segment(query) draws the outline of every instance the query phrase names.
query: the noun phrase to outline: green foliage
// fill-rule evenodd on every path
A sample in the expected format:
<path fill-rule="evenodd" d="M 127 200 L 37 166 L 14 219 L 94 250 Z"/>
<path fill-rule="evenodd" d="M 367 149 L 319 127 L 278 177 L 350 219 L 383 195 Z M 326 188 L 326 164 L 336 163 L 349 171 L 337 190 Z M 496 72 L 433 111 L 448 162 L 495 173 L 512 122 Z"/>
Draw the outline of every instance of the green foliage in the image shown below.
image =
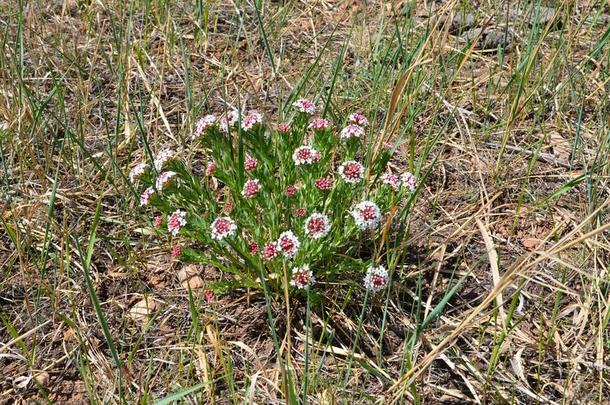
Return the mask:
<path fill-rule="evenodd" d="M 176 243 L 182 245 L 180 260 L 212 266 L 232 276 L 231 280 L 213 284 L 209 288 L 221 293 L 239 287 L 262 288 L 260 277 L 261 271 L 273 292 L 285 289 L 286 270 L 302 268 L 310 268 L 315 279 L 322 282 L 361 280 L 365 267 L 388 261 L 388 249 L 397 250 L 396 245 L 387 243 L 389 237 L 408 217 L 401 212 L 415 189 L 415 177 L 409 173 L 389 174 L 387 165 L 396 146 L 387 147 L 373 159 L 367 151 L 375 138 L 367 128 L 369 123 L 363 115 L 351 115 L 340 124 L 345 128 L 339 134 L 326 119 L 312 119 L 313 102 L 298 99 L 296 106 L 308 105 L 296 111 L 290 124 L 282 123 L 277 129 L 263 123 L 261 114 L 228 111 L 219 118 L 209 115 L 200 120 L 191 142 L 175 153 L 169 150 L 161 151 L 147 168 L 133 169 L 131 177 L 138 180 L 140 190 L 147 190 L 142 203 L 165 216 L 158 232 L 178 235 Z M 221 235 L 214 234 L 223 225 L 235 228 Z M 183 215 L 186 223 L 175 225 L 178 215 Z"/>

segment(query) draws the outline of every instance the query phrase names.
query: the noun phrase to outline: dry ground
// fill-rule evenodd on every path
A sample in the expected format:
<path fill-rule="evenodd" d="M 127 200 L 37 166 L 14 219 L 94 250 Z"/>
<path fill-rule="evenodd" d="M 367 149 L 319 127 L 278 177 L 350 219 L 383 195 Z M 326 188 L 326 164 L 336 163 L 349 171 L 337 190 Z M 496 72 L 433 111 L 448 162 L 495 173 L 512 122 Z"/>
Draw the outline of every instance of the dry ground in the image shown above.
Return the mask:
<path fill-rule="evenodd" d="M 609 44 L 610 9 L 607 2 L 400 1 L 263 1 L 258 9 L 252 1 L 0 1 L 1 26 L 0 153 L 2 225 L 0 254 L 0 403 L 150 402 L 208 380 L 189 400 L 204 403 L 286 403 L 279 363 L 288 361 L 298 377 L 303 374 L 303 310 L 292 302 L 289 318 L 281 301 L 271 305 L 281 335 L 292 339 L 292 349 L 278 357 L 271 342 L 264 297 L 256 292 L 236 291 L 208 303 L 196 289 L 191 296 L 178 275 L 184 264 L 171 260 L 167 244 L 150 233 L 123 176 L 142 153 L 141 133 L 146 133 L 153 149 L 184 144 L 198 115 L 228 103 L 259 109 L 274 121 L 293 90 L 329 101 L 338 116 L 356 109 L 366 112 L 381 135 L 402 142 L 395 166 L 415 165 L 428 173 L 410 224 L 409 253 L 387 307 L 375 301 L 364 318 L 362 338 L 351 352 L 359 314 L 359 291 L 332 289 L 324 294 L 336 304 L 312 320 L 314 339 L 327 327 L 333 337 L 315 354 L 317 369 L 307 397 L 314 403 L 610 403 L 610 276 L 608 272 L 608 155 L 610 135 Z M 85 282 L 82 259 L 98 199 L 102 198 L 102 211 L 91 268 L 93 285 L 122 365 L 119 371 Z M 399 109 L 405 108 L 403 117 L 389 116 L 390 96 L 397 87 Z M 197 283 L 222 276 L 208 267 L 190 280 Z M 154 311 L 133 315 L 145 296 L 155 300 Z M 346 362 L 355 357 L 348 384 L 344 384 Z M 382 131 L 386 122 L 399 122 L 395 131 Z M 463 281 L 451 296 L 446 295 L 461 277 Z M 438 317 L 428 316 L 445 303 Z"/>

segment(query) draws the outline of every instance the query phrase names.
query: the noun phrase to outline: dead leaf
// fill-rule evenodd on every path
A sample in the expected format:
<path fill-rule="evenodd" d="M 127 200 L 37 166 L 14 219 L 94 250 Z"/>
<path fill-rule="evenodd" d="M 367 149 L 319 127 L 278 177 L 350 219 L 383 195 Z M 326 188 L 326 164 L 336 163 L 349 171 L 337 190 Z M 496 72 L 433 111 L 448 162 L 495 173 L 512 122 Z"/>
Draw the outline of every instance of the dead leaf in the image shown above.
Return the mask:
<path fill-rule="evenodd" d="M 78 338 L 76 334 L 72 328 L 67 328 L 63 333 L 63 340 L 66 342 L 78 342 Z"/>
<path fill-rule="evenodd" d="M 177 275 L 180 282 L 183 288 L 193 290 L 202 288 L 204 285 L 204 280 L 199 276 L 200 271 L 197 265 L 190 264 L 184 266 L 178 271 Z"/>
<path fill-rule="evenodd" d="M 154 287 L 158 289 L 162 289 L 165 285 L 165 278 L 160 274 L 152 274 L 148 276 L 148 280 L 150 284 Z"/>
<path fill-rule="evenodd" d="M 13 379 L 13 384 L 14 388 L 19 390 L 26 389 L 30 382 L 31 382 L 32 378 L 31 376 L 20 376 Z"/>
<path fill-rule="evenodd" d="M 522 240 L 522 243 L 525 248 L 531 251 L 535 249 L 540 245 L 541 241 L 541 240 L 537 238 L 530 237 Z"/>
<path fill-rule="evenodd" d="M 153 298 L 149 297 L 145 297 L 134 305 L 129 312 L 130 317 L 137 322 L 144 323 L 148 320 L 150 315 L 158 308 L 158 304 Z"/>
<path fill-rule="evenodd" d="M 519 349 L 515 355 L 510 361 L 512 369 L 516 376 L 525 383 L 527 384 L 527 380 L 524 373 L 523 369 L 522 360 L 522 354 L 524 350 L 523 346 L 522 348 Z"/>

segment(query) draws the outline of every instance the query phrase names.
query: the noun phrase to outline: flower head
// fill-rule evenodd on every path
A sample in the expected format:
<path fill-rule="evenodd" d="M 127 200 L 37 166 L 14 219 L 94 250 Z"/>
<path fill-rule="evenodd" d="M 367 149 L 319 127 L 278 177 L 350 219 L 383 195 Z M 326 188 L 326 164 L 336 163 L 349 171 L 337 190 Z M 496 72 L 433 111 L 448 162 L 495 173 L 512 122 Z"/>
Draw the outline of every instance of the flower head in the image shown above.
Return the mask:
<path fill-rule="evenodd" d="M 324 237 L 329 233 L 330 229 L 330 223 L 329 219 L 326 215 L 318 213 L 312 213 L 305 221 L 305 233 L 310 237 L 314 239 L 318 239 Z"/>
<path fill-rule="evenodd" d="M 221 240 L 227 237 L 233 236 L 237 230 L 237 226 L 235 222 L 229 217 L 223 216 L 224 217 L 219 217 L 214 220 L 211 225 L 211 238 L 217 240 Z"/>
<path fill-rule="evenodd" d="M 262 123 L 262 116 L 260 113 L 256 112 L 250 112 L 249 114 L 245 116 L 242 120 L 242 128 L 247 131 Z"/>
<path fill-rule="evenodd" d="M 279 133 L 285 134 L 289 133 L 291 129 L 289 124 L 284 122 L 283 122 L 279 124 L 277 129 Z"/>
<path fill-rule="evenodd" d="M 308 127 L 309 128 L 315 131 L 321 131 L 330 128 L 330 121 L 326 119 L 320 118 L 314 118 L 310 123 Z"/>
<path fill-rule="evenodd" d="M 354 219 L 356 224 L 360 229 L 365 230 L 370 229 L 374 229 L 378 227 L 381 221 L 381 212 L 378 206 L 374 202 L 365 200 L 356 205 L 352 210 L 351 214 Z"/>
<path fill-rule="evenodd" d="M 378 267 L 373 266 L 369 267 L 365 276 L 363 282 L 365 288 L 374 292 L 377 292 L 385 288 L 388 284 L 388 273 L 383 265 L 376 266 Z"/>
<path fill-rule="evenodd" d="M 301 218 L 305 216 L 307 212 L 305 208 L 299 208 L 295 210 L 295 215 L 300 218 Z"/>
<path fill-rule="evenodd" d="M 147 164 L 143 163 L 141 163 L 132 168 L 129 174 L 129 176 L 131 183 L 133 183 L 146 172 Z"/>
<path fill-rule="evenodd" d="M 176 245 L 172 248 L 171 253 L 171 257 L 175 259 L 177 259 L 181 254 L 181 247 L 180 245 Z"/>
<path fill-rule="evenodd" d="M 316 113 L 316 108 L 312 101 L 303 98 L 295 101 L 293 104 L 294 107 L 301 112 L 307 114 L 312 115 Z"/>
<path fill-rule="evenodd" d="M 214 292 L 210 290 L 205 290 L 203 293 L 203 294 L 205 298 L 208 303 L 213 301 L 215 297 Z"/>
<path fill-rule="evenodd" d="M 255 242 L 253 242 L 248 245 L 249 252 L 254 255 L 255 254 L 257 253 L 259 249 L 259 245 Z"/>
<path fill-rule="evenodd" d="M 320 190 L 328 190 L 332 189 L 333 185 L 333 181 L 332 177 L 323 177 L 323 178 L 316 179 L 314 183 L 316 188 Z"/>
<path fill-rule="evenodd" d="M 184 211 L 176 210 L 168 217 L 168 221 L 167 226 L 169 232 L 174 236 L 176 236 L 182 227 L 186 225 L 187 221 L 186 222 L 186 217 L 187 213 Z"/>
<path fill-rule="evenodd" d="M 195 130 L 193 134 L 193 140 L 203 135 L 207 129 L 211 127 L 216 124 L 217 117 L 213 114 L 209 114 L 199 119 L 196 124 Z"/>
<path fill-rule="evenodd" d="M 340 134 L 340 138 L 346 140 L 347 140 L 351 138 L 362 138 L 364 135 L 364 130 L 361 126 L 354 124 L 349 124 L 344 128 L 343 128 Z"/>
<path fill-rule="evenodd" d="M 252 198 L 256 196 L 260 190 L 261 188 L 260 184 L 258 179 L 250 179 L 245 182 L 242 192 L 242 195 L 247 198 Z"/>
<path fill-rule="evenodd" d="M 290 285 L 300 289 L 305 289 L 310 287 L 314 282 L 315 284 L 315 279 L 308 265 L 305 265 L 301 267 L 296 267 L 292 269 L 292 275 Z"/>
<path fill-rule="evenodd" d="M 155 192 L 155 191 L 152 187 L 148 187 L 141 195 L 140 199 L 140 203 L 141 207 L 149 205 L 150 199 Z"/>
<path fill-rule="evenodd" d="M 159 152 L 154 161 L 154 165 L 157 171 L 161 171 L 166 163 L 174 157 L 174 153 L 171 149 L 166 149 Z"/>
<path fill-rule="evenodd" d="M 282 233 L 278 239 L 277 243 L 280 250 L 286 258 L 290 259 L 294 257 L 299 249 L 300 243 L 297 237 L 292 231 L 289 230 Z"/>
<path fill-rule="evenodd" d="M 364 167 L 359 163 L 355 161 L 346 161 L 341 164 L 338 169 L 338 172 L 344 181 L 348 183 L 355 184 L 361 181 L 364 175 Z"/>
<path fill-rule="evenodd" d="M 401 180 L 400 179 L 397 175 L 389 173 L 383 173 L 385 174 L 381 175 L 381 180 L 383 184 L 390 186 L 393 190 L 398 190 L 401 184 Z"/>
<path fill-rule="evenodd" d="M 278 242 L 269 242 L 264 245 L 263 250 L 263 257 L 267 260 L 271 260 L 277 257 L 279 253 L 279 247 L 277 243 Z"/>
<path fill-rule="evenodd" d="M 225 133 L 229 132 L 229 129 L 235 125 L 239 118 L 239 113 L 236 109 L 232 109 L 220 117 L 218 121 L 219 126 L 221 131 Z"/>
<path fill-rule="evenodd" d="M 408 189 L 412 192 L 415 191 L 416 187 L 416 183 L 417 179 L 416 178 L 413 174 L 409 172 L 404 172 L 401 176 L 402 185 Z"/>
<path fill-rule="evenodd" d="M 294 185 L 290 185 L 286 187 L 285 192 L 286 196 L 291 197 L 293 197 L 295 194 L 296 196 L 297 191 L 296 187 Z"/>
<path fill-rule="evenodd" d="M 292 158 L 295 164 L 297 165 L 312 164 L 320 160 L 321 154 L 316 150 L 308 146 L 301 146 L 296 149 L 293 153 Z"/>
<path fill-rule="evenodd" d="M 232 200 L 228 200 L 225 205 L 224 210 L 225 212 L 230 213 L 231 213 L 234 207 L 233 202 Z"/>
<path fill-rule="evenodd" d="M 368 127 L 369 123 L 368 119 L 363 115 L 359 113 L 353 113 L 348 116 L 348 121 L 357 125 L 364 128 Z"/>
<path fill-rule="evenodd" d="M 216 162 L 214 159 L 207 163 L 206 170 L 205 172 L 207 176 L 211 176 L 213 173 L 216 167 Z"/>
<path fill-rule="evenodd" d="M 161 216 L 157 216 L 154 218 L 153 225 L 156 227 L 160 227 L 162 225 L 163 219 Z"/>
<path fill-rule="evenodd" d="M 168 183 L 172 178 L 176 176 L 176 173 L 172 171 L 165 171 L 167 172 L 162 172 L 158 177 L 155 185 L 157 190 L 161 191 L 166 187 Z"/>
<path fill-rule="evenodd" d="M 254 170 L 258 167 L 258 161 L 254 158 L 248 155 L 245 160 L 244 165 L 245 170 L 249 171 Z"/>

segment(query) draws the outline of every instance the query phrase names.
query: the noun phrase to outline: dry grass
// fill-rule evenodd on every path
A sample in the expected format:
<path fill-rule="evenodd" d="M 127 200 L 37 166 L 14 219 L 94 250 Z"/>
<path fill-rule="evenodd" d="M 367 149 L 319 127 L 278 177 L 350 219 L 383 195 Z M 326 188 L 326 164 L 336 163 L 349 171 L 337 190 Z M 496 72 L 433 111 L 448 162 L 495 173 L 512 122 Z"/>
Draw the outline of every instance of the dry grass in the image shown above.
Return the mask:
<path fill-rule="evenodd" d="M 302 379 L 307 375 L 310 403 L 466 403 L 610 403 L 609 352 L 610 289 L 608 228 L 609 86 L 608 3 L 559 1 L 552 9 L 531 3 L 434 1 L 401 2 L 309 1 L 262 2 L 259 22 L 253 1 L 197 1 L 187 4 L 159 1 L 1 2 L 0 183 L 3 226 L 0 255 L 0 402 L 153 402 L 183 388 L 197 386 L 190 400 L 202 403 L 289 403 L 286 373 Z M 324 291 L 330 307 L 313 315 L 310 339 L 299 302 L 271 304 L 283 350 L 275 353 L 263 297 L 255 292 L 235 292 L 208 304 L 197 290 L 186 291 L 178 276 L 181 264 L 170 260 L 168 246 L 147 232 L 124 174 L 141 153 L 144 134 L 154 150 L 184 143 L 198 114 L 227 104 L 254 107 L 275 118 L 294 89 L 330 102 L 333 112 L 364 110 L 379 130 L 377 148 L 386 140 L 402 140 L 395 166 L 417 168 L 428 175 L 411 218 L 406 259 L 388 300 L 379 299 L 360 317 L 362 293 L 346 285 Z M 110 344 L 85 281 L 87 245 L 98 201 L 102 209 L 90 271 L 93 289 L 104 313 Z M 204 282 L 221 277 L 213 268 L 198 274 Z M 303 355 L 306 342 L 312 347 L 307 374 Z M 117 368 L 112 343 L 122 366 Z"/>

